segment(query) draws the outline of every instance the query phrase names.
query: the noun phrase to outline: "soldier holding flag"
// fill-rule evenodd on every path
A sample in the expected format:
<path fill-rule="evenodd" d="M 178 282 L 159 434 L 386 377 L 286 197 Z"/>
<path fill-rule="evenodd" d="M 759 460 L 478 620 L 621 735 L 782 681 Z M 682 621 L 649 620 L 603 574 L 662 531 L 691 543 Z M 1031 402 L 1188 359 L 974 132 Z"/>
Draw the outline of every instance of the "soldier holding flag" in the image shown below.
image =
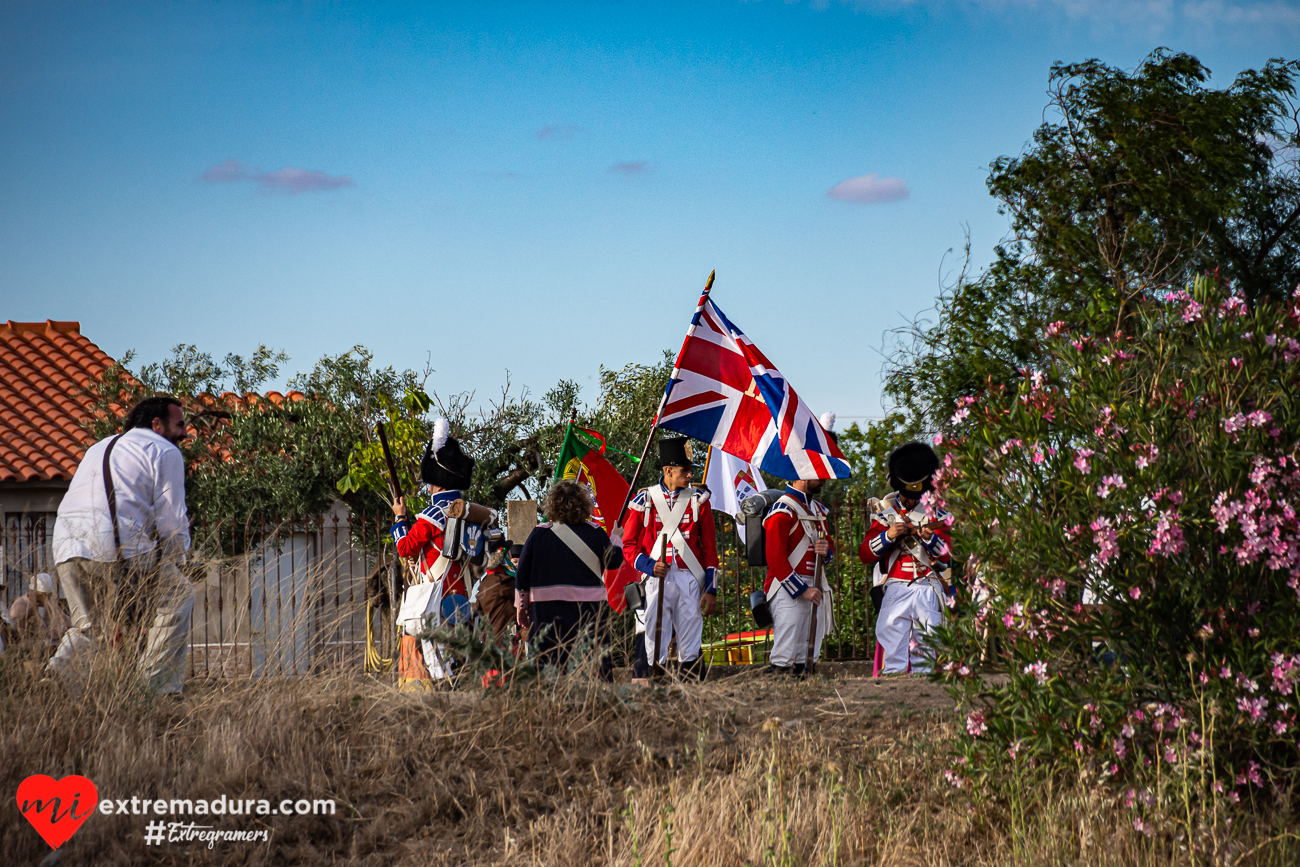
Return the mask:
<path fill-rule="evenodd" d="M 630 502 L 623 529 L 624 556 L 644 577 L 647 586 L 645 643 L 648 659 L 662 665 L 667 663 L 667 647 L 673 636 L 677 636 L 678 654 L 686 674 L 703 677 L 701 650 L 704 614 L 712 615 L 716 609 L 715 574 L 717 563 L 714 522 L 707 492 L 689 486 L 695 472 L 686 438 L 667 438 L 660 441 L 660 464 L 664 472 L 658 484 L 640 491 Z M 657 620 L 660 609 L 664 620 Z"/>

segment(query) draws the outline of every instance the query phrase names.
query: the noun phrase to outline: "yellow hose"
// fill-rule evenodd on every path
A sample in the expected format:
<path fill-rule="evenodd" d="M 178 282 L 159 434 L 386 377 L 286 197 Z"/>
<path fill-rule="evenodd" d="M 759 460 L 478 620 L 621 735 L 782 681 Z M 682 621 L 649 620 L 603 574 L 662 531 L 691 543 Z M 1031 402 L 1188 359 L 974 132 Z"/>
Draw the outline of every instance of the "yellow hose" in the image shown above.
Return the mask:
<path fill-rule="evenodd" d="M 373 624 L 373 603 L 367 599 L 366 608 L 366 621 L 365 670 L 384 673 L 391 670 L 393 663 L 393 659 L 381 657 L 375 643 Z"/>

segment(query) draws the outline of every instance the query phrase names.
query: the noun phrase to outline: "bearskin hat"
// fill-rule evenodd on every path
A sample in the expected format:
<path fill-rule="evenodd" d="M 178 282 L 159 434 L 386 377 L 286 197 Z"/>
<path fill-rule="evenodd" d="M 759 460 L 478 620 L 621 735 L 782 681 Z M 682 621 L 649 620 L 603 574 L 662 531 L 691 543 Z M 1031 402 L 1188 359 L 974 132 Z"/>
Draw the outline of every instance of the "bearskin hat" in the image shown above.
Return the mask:
<path fill-rule="evenodd" d="M 420 466 L 421 480 L 426 484 L 452 490 L 463 490 L 471 486 L 475 460 L 463 453 L 457 440 L 449 435 L 449 422 L 444 418 L 438 418 L 435 423 L 434 437 L 427 445 Z"/>
<path fill-rule="evenodd" d="M 889 486 L 895 490 L 918 499 L 921 493 L 932 490 L 933 486 L 933 475 L 940 465 L 940 460 L 931 447 L 925 443 L 913 441 L 900 446 L 891 453 L 888 459 Z"/>

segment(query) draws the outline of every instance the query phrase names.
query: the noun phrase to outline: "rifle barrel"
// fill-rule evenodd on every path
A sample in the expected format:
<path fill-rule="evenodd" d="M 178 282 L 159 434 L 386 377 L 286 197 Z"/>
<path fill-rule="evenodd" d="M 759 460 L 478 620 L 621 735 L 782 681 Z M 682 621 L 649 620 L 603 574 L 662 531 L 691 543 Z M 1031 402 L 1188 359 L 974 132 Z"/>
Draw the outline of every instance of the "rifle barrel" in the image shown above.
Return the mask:
<path fill-rule="evenodd" d="M 376 426 L 377 433 L 388 470 L 390 488 L 395 501 L 403 496 L 399 478 L 386 435 L 383 423 L 379 421 Z"/>

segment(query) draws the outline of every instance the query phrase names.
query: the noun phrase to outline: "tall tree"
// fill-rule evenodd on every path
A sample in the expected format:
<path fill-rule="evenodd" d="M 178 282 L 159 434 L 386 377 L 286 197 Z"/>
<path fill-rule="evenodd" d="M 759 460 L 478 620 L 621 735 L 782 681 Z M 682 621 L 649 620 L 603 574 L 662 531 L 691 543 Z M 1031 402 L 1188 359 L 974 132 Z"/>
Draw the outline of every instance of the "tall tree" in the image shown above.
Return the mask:
<path fill-rule="evenodd" d="M 936 323 L 920 322 L 898 334 L 885 388 L 920 426 L 936 429 L 960 396 L 972 394 L 990 380 L 1002 383 L 1043 360 L 1042 335 L 1050 323 L 1109 318 L 1115 328 L 1125 329 L 1136 300 L 1182 287 L 1199 273 L 1215 271 L 1252 305 L 1259 299 L 1281 297 L 1300 282 L 1300 132 L 1294 91 L 1300 63 L 1273 59 L 1260 70 L 1245 70 L 1226 89 L 1208 87 L 1209 70 L 1192 56 L 1161 49 L 1129 73 L 1094 60 L 1051 67 L 1048 116 L 1022 154 L 992 162 L 987 186 L 1011 221 L 1011 236 L 995 250 L 995 264 L 980 276 L 961 276 L 938 300 Z"/>

